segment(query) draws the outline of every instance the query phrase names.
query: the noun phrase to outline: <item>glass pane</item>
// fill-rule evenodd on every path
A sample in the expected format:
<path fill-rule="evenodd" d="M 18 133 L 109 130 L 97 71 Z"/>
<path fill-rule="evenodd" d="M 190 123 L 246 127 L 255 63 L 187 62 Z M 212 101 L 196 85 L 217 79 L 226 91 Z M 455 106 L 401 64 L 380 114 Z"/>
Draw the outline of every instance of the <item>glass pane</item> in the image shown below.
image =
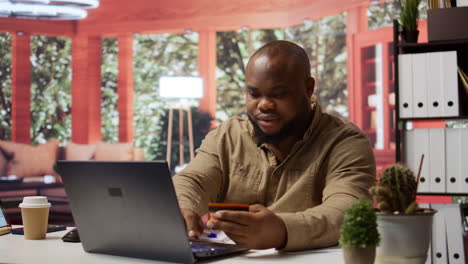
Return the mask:
<path fill-rule="evenodd" d="M 11 74 L 11 33 L 0 33 L 0 58 L 2 58 L 0 61 L 0 140 L 11 140 Z"/>
<path fill-rule="evenodd" d="M 62 143 L 66 142 L 71 140 L 71 39 L 62 37 L 35 36 L 31 36 L 31 69 L 32 73 L 31 86 L 31 143 L 43 143 L 52 138 L 59 138 Z"/>

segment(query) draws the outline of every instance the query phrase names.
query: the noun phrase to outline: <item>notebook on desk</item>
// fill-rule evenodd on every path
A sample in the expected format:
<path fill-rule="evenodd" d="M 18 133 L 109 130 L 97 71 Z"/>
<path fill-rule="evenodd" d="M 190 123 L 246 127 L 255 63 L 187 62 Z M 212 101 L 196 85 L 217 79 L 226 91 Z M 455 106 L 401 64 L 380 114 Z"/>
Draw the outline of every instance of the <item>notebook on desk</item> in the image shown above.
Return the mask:
<path fill-rule="evenodd" d="M 182 263 L 192 263 L 199 259 L 241 252 L 247 250 L 233 245 L 202 242 L 189 242 L 186 232 L 184 221 L 179 208 L 170 173 L 166 162 L 112 162 L 86 161 L 58 161 L 58 171 L 62 177 L 64 185 L 70 204 L 75 223 L 79 231 L 84 250 L 90 252 L 149 259 L 161 260 Z"/>

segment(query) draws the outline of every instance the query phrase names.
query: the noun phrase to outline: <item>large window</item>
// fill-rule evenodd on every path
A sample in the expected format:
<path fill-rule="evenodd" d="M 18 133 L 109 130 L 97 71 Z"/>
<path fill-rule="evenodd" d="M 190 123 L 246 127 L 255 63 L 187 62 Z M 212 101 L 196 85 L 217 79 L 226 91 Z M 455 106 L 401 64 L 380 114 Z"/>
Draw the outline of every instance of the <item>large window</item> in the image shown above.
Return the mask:
<path fill-rule="evenodd" d="M 71 134 L 71 121 L 70 114 L 71 98 L 70 94 L 71 72 L 71 68 L 70 64 L 71 60 L 71 42 L 69 38 L 38 36 L 31 36 L 31 112 L 31 140 L 33 144 L 43 143 L 49 139 L 54 138 L 58 138 L 63 142 L 70 140 Z M 11 140 L 11 34 L 5 33 L 0 33 L 0 82 L 0 139 Z"/>
<path fill-rule="evenodd" d="M 117 55 L 118 51 L 117 38 L 104 38 L 102 41 L 102 60 L 101 73 L 102 79 L 101 98 L 101 124 L 102 140 L 105 142 L 118 142 L 118 124 L 119 120 L 117 106 L 117 85 L 118 63 Z"/>
<path fill-rule="evenodd" d="M 218 32 L 217 37 L 217 82 L 218 96 L 217 121 L 223 121 L 232 116 L 245 116 L 245 99 L 244 88 L 245 68 L 249 58 L 252 53 L 266 43 L 275 40 L 289 40 L 302 46 L 308 54 L 311 64 L 311 74 L 316 80 L 315 93 L 319 98 L 324 109 L 329 112 L 344 118 L 348 117 L 347 105 L 346 78 L 345 20 L 344 13 L 314 21 L 307 21 L 301 25 L 289 28 L 258 30 L 246 30 Z"/>
<path fill-rule="evenodd" d="M 169 101 L 159 97 L 159 77 L 164 76 L 194 76 L 198 75 L 198 66 L 197 62 L 198 48 L 198 33 L 186 33 L 180 34 L 140 35 L 135 37 L 134 42 L 134 85 L 135 89 L 134 106 L 134 124 L 135 142 L 136 146 L 145 148 L 146 156 L 147 159 L 166 159 L 167 133 Z M 199 114 L 194 106 L 193 111 L 195 147 L 198 147 L 209 126 L 209 119 L 203 122 L 200 118 L 203 114 Z M 175 165 L 178 160 L 178 113 L 177 113 L 174 120 L 171 165 Z M 185 160 L 189 159 L 188 148 L 186 152 Z M 189 144 L 185 144 L 187 148 Z"/>
<path fill-rule="evenodd" d="M 59 138 L 62 143 L 71 140 L 71 97 L 70 93 L 71 79 L 71 39 L 61 37 L 31 36 L 31 70 L 32 74 L 31 85 L 31 143 L 43 143 L 51 138 Z"/>
<path fill-rule="evenodd" d="M 11 140 L 11 34 L 7 33 L 0 33 L 0 99 L 0 140 Z"/>
<path fill-rule="evenodd" d="M 368 28 L 371 30 L 380 28 L 385 27 L 393 27 L 393 20 L 398 18 L 399 16 L 400 9 L 398 1 L 387 1 L 385 2 L 381 2 L 374 4 L 369 5 L 367 12 L 368 18 Z M 420 13 L 419 19 L 423 20 L 427 19 L 427 12 L 428 6 L 427 1 L 420 1 L 419 9 Z"/>

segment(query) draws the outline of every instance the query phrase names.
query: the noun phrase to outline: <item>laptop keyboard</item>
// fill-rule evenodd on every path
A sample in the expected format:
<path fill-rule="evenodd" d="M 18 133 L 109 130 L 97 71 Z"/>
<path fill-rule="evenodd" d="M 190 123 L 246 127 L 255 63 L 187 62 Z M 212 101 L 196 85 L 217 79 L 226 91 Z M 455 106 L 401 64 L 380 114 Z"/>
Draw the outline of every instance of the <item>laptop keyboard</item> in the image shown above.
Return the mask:
<path fill-rule="evenodd" d="M 230 247 L 228 246 L 224 246 L 220 245 L 220 246 L 207 243 L 197 242 L 191 242 L 191 247 L 193 252 L 200 252 L 217 251 L 217 252 L 226 250 Z"/>
<path fill-rule="evenodd" d="M 190 244 L 192 251 L 196 258 L 203 258 L 224 255 L 246 251 L 249 249 L 241 248 L 233 244 L 225 244 L 213 242 L 199 241 L 201 240 L 191 239 Z"/>

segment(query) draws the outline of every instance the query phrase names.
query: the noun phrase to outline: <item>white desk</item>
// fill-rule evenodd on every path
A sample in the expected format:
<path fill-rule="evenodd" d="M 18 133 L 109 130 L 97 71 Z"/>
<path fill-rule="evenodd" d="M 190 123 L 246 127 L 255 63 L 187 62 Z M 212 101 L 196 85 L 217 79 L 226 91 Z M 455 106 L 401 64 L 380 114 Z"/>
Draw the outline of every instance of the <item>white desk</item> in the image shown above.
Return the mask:
<path fill-rule="evenodd" d="M 66 243 L 62 242 L 61 238 L 67 231 L 59 231 L 61 232 L 48 233 L 46 240 L 25 240 L 22 235 L 15 235 L 9 234 L 0 236 L 0 263 L 36 263 L 40 264 L 45 263 L 51 264 L 76 263 L 84 263 L 88 264 L 97 263 L 101 264 L 126 263 L 166 263 L 164 262 L 115 256 L 91 253 L 86 253 L 83 249 L 81 243 Z M 287 263 L 333 263 L 339 264 L 344 263 L 341 249 L 337 248 L 329 248 L 331 249 L 301 251 L 303 252 L 285 253 L 279 252 L 273 249 L 265 250 L 252 250 L 244 254 L 211 261 L 204 261 L 201 263 Z"/>

